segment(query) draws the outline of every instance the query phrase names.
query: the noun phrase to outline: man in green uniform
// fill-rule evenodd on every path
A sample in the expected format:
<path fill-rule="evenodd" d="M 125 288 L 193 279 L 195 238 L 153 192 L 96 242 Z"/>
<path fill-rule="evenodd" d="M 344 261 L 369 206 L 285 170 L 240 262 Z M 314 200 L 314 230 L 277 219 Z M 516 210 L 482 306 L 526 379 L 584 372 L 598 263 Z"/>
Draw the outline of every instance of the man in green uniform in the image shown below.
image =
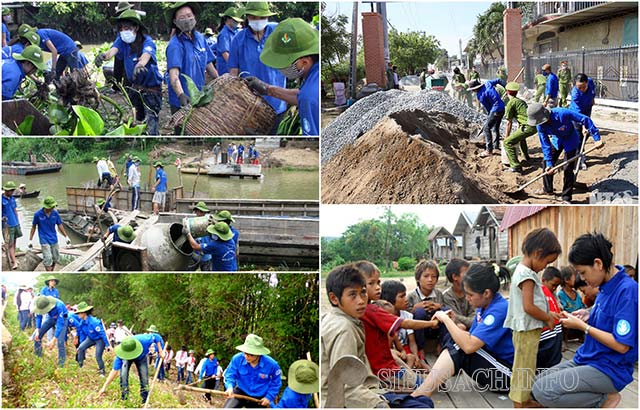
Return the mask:
<path fill-rule="evenodd" d="M 567 107 L 567 96 L 571 88 L 572 75 L 571 71 L 568 66 L 568 61 L 562 61 L 558 70 L 557 74 L 559 81 L 559 107 Z"/>
<path fill-rule="evenodd" d="M 391 62 L 388 62 L 388 65 L 386 71 L 386 78 L 387 82 L 386 86 L 386 90 L 389 90 L 394 88 L 394 79 L 393 66 Z"/>
<path fill-rule="evenodd" d="M 536 76 L 534 80 L 536 88 L 536 92 L 534 97 L 534 101 L 537 102 L 543 102 L 545 96 L 546 78 L 543 74 L 539 72 Z"/>
<path fill-rule="evenodd" d="M 453 78 L 452 76 L 453 83 L 453 87 L 455 91 L 455 94 L 458 100 L 464 103 L 468 94 L 466 87 L 466 79 L 464 75 L 457 66 L 453 70 Z"/>
<path fill-rule="evenodd" d="M 427 73 L 426 71 L 426 67 L 423 67 L 421 72 L 419 76 L 421 90 L 424 90 L 426 87 L 426 77 Z"/>
<path fill-rule="evenodd" d="M 480 75 L 476 69 L 475 66 L 472 66 L 469 71 L 468 75 L 469 77 L 469 81 L 472 80 L 477 79 L 475 80 L 480 80 Z"/>
<path fill-rule="evenodd" d="M 496 75 L 501 81 L 501 85 L 505 86 L 507 82 L 508 76 L 506 67 L 505 67 L 501 65 L 497 70 Z"/>
<path fill-rule="evenodd" d="M 528 104 L 517 96 L 520 86 L 517 82 L 508 82 L 506 88 L 509 100 L 505 109 L 505 117 L 507 121 L 506 136 L 503 144 L 509 161 L 509 166 L 508 171 L 513 172 L 522 172 L 522 165 L 518 159 L 517 154 L 517 145 L 519 144 L 526 161 L 530 161 L 526 139 L 529 136 L 536 134 L 537 130 L 535 126 L 531 126 L 527 124 L 528 117 L 527 112 Z M 512 127 L 512 122 L 515 118 L 518 122 L 518 126 L 515 132 L 511 133 Z"/>

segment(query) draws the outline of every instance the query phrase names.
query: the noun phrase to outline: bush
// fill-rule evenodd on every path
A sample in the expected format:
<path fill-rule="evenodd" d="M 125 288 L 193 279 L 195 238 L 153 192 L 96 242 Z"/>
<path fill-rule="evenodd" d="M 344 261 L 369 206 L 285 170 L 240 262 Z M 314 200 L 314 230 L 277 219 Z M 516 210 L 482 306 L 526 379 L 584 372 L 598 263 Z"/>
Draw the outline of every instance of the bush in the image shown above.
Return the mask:
<path fill-rule="evenodd" d="M 398 269 L 402 271 L 410 270 L 414 269 L 417 263 L 416 259 L 409 257 L 402 257 L 398 259 Z"/>

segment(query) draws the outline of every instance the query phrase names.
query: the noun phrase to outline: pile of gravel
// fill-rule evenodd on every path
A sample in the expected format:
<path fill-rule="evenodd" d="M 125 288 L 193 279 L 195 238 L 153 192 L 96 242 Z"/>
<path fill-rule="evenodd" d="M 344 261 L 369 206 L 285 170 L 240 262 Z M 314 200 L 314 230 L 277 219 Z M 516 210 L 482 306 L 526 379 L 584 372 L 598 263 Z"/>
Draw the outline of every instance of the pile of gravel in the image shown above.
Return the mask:
<path fill-rule="evenodd" d="M 618 204 L 627 203 L 638 203 L 638 155 L 637 151 L 630 151 L 623 154 L 612 161 L 611 166 L 613 170 L 612 174 L 607 178 L 591 186 L 591 191 L 597 202 Z"/>
<path fill-rule="evenodd" d="M 381 91 L 359 100 L 322 130 L 322 143 L 321 160 L 323 164 L 333 157 L 344 145 L 353 143 L 356 139 L 374 127 L 381 119 L 390 114 L 401 111 L 418 111 L 427 112 L 434 111 L 448 113 L 477 126 L 479 130 L 486 120 L 486 115 L 478 112 L 464 104 L 452 98 L 447 94 L 436 91 L 407 92 L 393 89 L 386 91 Z"/>

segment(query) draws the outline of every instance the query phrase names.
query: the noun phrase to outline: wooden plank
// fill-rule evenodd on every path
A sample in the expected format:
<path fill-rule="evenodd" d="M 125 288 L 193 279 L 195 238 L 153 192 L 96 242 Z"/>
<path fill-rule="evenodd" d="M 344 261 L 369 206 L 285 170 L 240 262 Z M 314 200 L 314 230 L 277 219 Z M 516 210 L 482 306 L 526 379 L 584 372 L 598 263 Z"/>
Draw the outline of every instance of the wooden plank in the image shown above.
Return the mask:
<path fill-rule="evenodd" d="M 513 403 L 509 398 L 507 393 L 496 393 L 488 391 L 483 393 L 482 394 L 483 399 L 488 403 L 489 407 L 494 408 L 513 408 Z"/>
<path fill-rule="evenodd" d="M 461 371 L 450 380 L 454 383 L 453 388 L 448 394 L 451 400 L 457 408 L 489 408 L 491 407 L 488 402 L 484 400 L 483 396 L 477 389 L 476 383 L 465 373 Z"/>

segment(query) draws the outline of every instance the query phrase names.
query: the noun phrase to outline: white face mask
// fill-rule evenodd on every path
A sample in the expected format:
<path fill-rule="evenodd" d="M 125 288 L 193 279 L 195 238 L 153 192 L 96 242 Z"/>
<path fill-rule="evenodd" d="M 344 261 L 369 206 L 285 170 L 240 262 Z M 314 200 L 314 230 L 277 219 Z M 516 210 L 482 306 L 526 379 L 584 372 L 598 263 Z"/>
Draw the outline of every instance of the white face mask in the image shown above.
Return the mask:
<path fill-rule="evenodd" d="M 286 78 L 290 80 L 294 80 L 299 78 L 303 76 L 304 72 L 304 68 L 300 69 L 297 68 L 295 64 L 297 60 L 290 65 L 290 66 L 283 69 L 279 69 L 279 70 Z"/>
<path fill-rule="evenodd" d="M 259 32 L 263 31 L 266 27 L 268 23 L 268 19 L 261 19 L 259 20 L 255 20 L 249 21 L 249 25 L 253 31 L 258 32 Z"/>
<path fill-rule="evenodd" d="M 120 37 L 125 43 L 130 44 L 134 42 L 136 38 L 136 32 L 135 32 L 131 30 L 125 30 L 120 32 Z"/>

